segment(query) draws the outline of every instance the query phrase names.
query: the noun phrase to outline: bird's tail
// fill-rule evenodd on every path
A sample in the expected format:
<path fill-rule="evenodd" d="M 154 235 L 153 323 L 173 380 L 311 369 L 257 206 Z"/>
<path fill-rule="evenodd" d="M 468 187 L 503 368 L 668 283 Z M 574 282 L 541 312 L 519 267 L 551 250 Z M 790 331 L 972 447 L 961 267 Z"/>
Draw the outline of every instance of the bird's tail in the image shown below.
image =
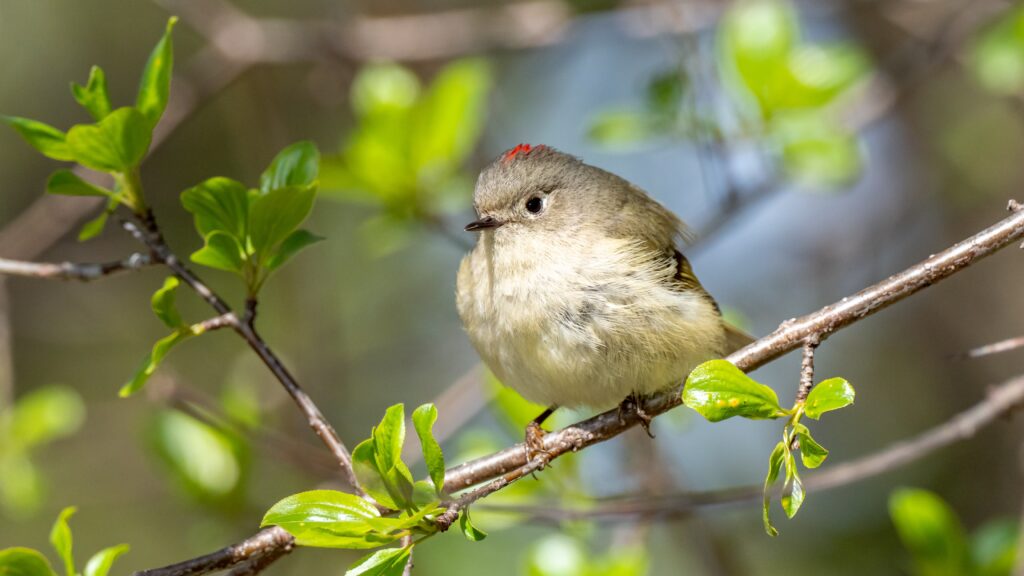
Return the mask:
<path fill-rule="evenodd" d="M 728 355 L 738 350 L 755 341 L 755 338 L 741 329 L 727 322 L 724 325 L 726 336 L 725 355 Z"/>

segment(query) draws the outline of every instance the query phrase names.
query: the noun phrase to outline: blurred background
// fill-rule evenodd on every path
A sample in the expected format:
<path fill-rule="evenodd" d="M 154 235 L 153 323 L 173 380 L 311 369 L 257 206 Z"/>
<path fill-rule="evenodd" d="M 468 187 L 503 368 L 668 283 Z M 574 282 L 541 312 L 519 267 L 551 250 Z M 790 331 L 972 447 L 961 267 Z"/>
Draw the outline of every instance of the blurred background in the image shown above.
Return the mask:
<path fill-rule="evenodd" d="M 1002 218 L 1024 180 L 1024 9 L 1011 2 L 925 0 L 782 2 L 728 2 L 711 0 L 343 1 L 104 0 L 89 2 L 0 0 L 0 113 L 35 118 L 62 128 L 88 120 L 68 96 L 68 81 L 85 82 L 91 64 L 104 66 L 114 104 L 132 102 L 140 70 L 170 15 L 178 15 L 172 99 L 142 176 L 150 203 L 178 255 L 202 246 L 178 194 L 208 177 L 224 175 L 252 185 L 277 151 L 295 140 L 313 139 L 324 153 L 320 194 L 307 228 L 325 237 L 272 279 L 262 294 L 259 327 L 350 446 L 362 441 L 390 404 L 437 402 L 446 457 L 451 464 L 516 442 L 535 411 L 487 377 L 461 329 L 453 298 L 456 267 L 473 238 L 466 233 L 474 175 L 496 155 L 521 142 L 554 146 L 633 181 L 687 220 L 698 239 L 686 250 L 700 279 L 732 318 L 757 336 L 892 274 Z M 237 337 L 224 331 L 184 344 L 166 360 L 143 393 L 122 401 L 116 393 L 165 330 L 147 307 L 165 272 L 153 269 L 85 284 L 0 277 L 0 532 L 0 547 L 22 545 L 47 550 L 48 529 L 60 508 L 78 505 L 72 524 L 80 557 L 107 545 L 130 543 L 117 572 L 159 566 L 211 551 L 252 534 L 271 503 L 301 490 L 338 486 L 339 474 L 284 392 Z M 947 502 L 982 574 L 1008 574 L 1021 506 L 1020 421 L 1007 417 L 972 438 L 905 468 L 830 491 L 811 491 L 800 514 L 790 521 L 774 507 L 778 538 L 764 535 L 757 501 L 703 508 L 689 514 L 554 521 L 475 507 L 473 520 L 492 535 L 478 544 L 452 533 L 417 548 L 415 574 L 586 575 L 963 574 L 961 568 L 928 572 L 901 543 L 889 511 L 889 495 L 903 485 L 931 489 Z M 829 339 L 817 354 L 818 377 L 844 376 L 857 388 L 857 404 L 813 425 L 817 440 L 832 450 L 827 466 L 868 454 L 944 421 L 983 398 L 988 387 L 1020 372 L 1021 351 L 961 361 L 964 350 L 1020 334 L 1022 257 L 1011 249 Z M 655 421 L 653 442 L 638 430 L 558 462 L 485 503 L 586 507 L 603 498 L 710 490 L 760 483 L 781 423 L 730 420 L 713 426 L 683 407 Z M 43 197 L 44 183 L 55 166 L 6 129 L 0 132 L 0 256 L 26 260 L 101 261 L 125 257 L 139 248 L 115 226 L 84 244 L 76 240 L 80 225 L 101 210 L 86 198 Z M 271 567 L 271 574 L 342 574 L 358 553 L 301 549 Z M 797 389 L 799 357 L 793 354 L 754 373 L 787 403 Z M 229 274 L 202 268 L 201 275 L 237 305 L 245 294 Z M 209 316 L 204 303 L 184 292 L 179 303 L 190 322 Z M 558 416 L 565 425 L 589 413 Z"/>

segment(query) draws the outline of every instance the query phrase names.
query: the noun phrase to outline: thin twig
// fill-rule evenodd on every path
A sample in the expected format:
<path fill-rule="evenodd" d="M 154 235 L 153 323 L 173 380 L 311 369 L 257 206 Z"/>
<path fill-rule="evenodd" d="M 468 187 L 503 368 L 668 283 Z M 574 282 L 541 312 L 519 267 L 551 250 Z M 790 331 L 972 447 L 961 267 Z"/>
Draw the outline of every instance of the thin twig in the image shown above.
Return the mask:
<path fill-rule="evenodd" d="M 1024 211 L 1018 211 L 998 223 L 951 247 L 887 279 L 811 314 L 784 322 L 779 329 L 725 358 L 742 370 L 749 372 L 799 347 L 811 336 L 823 340 L 835 332 L 948 277 L 1006 246 L 1024 238 Z M 552 459 L 613 438 L 641 422 L 641 418 L 635 413 L 614 409 L 544 436 L 544 449 Z M 453 493 L 493 479 L 527 464 L 527 449 L 521 443 L 495 453 L 455 466 L 446 472 L 445 490 Z M 649 416 L 656 416 L 681 404 L 680 389 L 675 389 L 650 397 L 642 408 Z"/>
<path fill-rule="evenodd" d="M 306 417 L 309 425 L 334 456 L 341 468 L 349 485 L 358 493 L 365 495 L 360 487 L 354 471 L 350 453 L 314 402 L 302 388 L 276 355 L 259 335 L 252 322 L 255 312 L 255 304 L 247 304 L 246 321 L 235 321 L 231 326 L 250 346 L 284 387 Z M 149 247 L 155 260 L 166 265 L 178 277 L 222 316 L 234 315 L 229 305 L 214 292 L 182 263 L 165 242 L 151 214 L 143 216 L 145 230 L 132 221 L 123 221 L 122 226 L 137 240 Z"/>
<path fill-rule="evenodd" d="M 135 253 L 124 259 L 102 263 L 75 263 L 71 262 L 49 263 L 23 262 L 0 257 L 0 274 L 47 279 L 90 281 L 98 279 L 121 272 L 136 271 L 152 265 L 152 260 L 148 254 Z"/>
<path fill-rule="evenodd" d="M 234 328 L 238 325 L 239 321 L 234 312 L 223 314 L 217 316 L 192 325 L 192 330 L 198 333 L 203 333 L 223 328 L 230 327 Z"/>
<path fill-rule="evenodd" d="M 133 576 L 197 576 L 233 567 L 259 557 L 272 556 L 271 562 L 291 551 L 294 546 L 294 538 L 283 529 L 275 526 L 264 529 L 253 536 L 238 543 L 197 558 L 159 568 L 134 572 Z M 246 572 L 251 574 L 256 572 Z"/>
<path fill-rule="evenodd" d="M 803 351 L 800 374 L 800 382 L 796 398 L 796 403 L 801 403 L 805 401 L 814 385 L 814 352 L 819 343 L 817 336 L 811 336 L 803 342 Z"/>
<path fill-rule="evenodd" d="M 984 399 L 968 409 L 910 439 L 895 443 L 879 451 L 827 469 L 807 474 L 804 484 L 808 489 L 826 490 L 851 484 L 901 468 L 956 442 L 970 439 L 981 429 L 995 422 L 1002 416 L 1024 403 L 1024 376 L 1018 376 L 989 391 Z M 751 485 L 657 497 L 648 495 L 604 501 L 577 508 L 565 508 L 551 502 L 541 505 L 507 505 L 479 504 L 488 510 L 522 514 L 537 521 L 560 521 L 582 519 L 621 521 L 637 517 L 667 519 L 686 515 L 701 507 L 755 501 L 762 497 L 762 485 Z"/>
<path fill-rule="evenodd" d="M 962 359 L 972 359 L 1006 352 L 1018 349 L 1024 346 L 1024 335 L 1006 339 L 978 347 L 969 350 L 956 355 L 955 358 Z"/>

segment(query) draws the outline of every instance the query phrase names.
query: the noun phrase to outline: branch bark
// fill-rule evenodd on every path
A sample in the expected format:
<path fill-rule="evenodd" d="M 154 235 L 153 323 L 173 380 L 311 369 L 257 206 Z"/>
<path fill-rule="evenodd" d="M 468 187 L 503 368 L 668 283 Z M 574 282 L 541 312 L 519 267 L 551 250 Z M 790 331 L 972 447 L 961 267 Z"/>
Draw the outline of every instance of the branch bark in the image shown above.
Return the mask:
<path fill-rule="evenodd" d="M 956 442 L 971 438 L 980 430 L 1024 403 L 1024 376 L 1018 376 L 990 390 L 985 398 L 970 408 L 910 439 L 895 443 L 877 452 L 819 471 L 807 473 L 804 483 L 808 489 L 826 490 L 847 485 L 897 469 L 918 460 Z M 553 503 L 540 506 L 487 505 L 487 510 L 524 514 L 534 520 L 555 521 L 586 519 L 630 520 L 637 517 L 667 519 L 687 515 L 702 507 L 756 501 L 762 497 L 762 486 L 752 484 L 725 489 L 685 493 L 655 498 L 647 496 L 601 502 L 582 509 L 565 509 Z"/>
<path fill-rule="evenodd" d="M 89 281 L 95 280 L 118 273 L 138 270 L 154 264 L 149 255 L 136 253 L 124 259 L 102 263 L 75 263 L 71 262 L 51 263 L 43 263 L 29 262 L 0 258 L 0 274 L 46 279 Z"/>
<path fill-rule="evenodd" d="M 283 529 L 278 527 L 271 527 L 262 530 L 253 536 L 233 545 L 226 547 L 207 555 L 159 568 L 134 572 L 132 576 L 197 576 L 242 565 L 263 567 L 291 551 L 294 546 L 294 538 Z M 257 572 L 241 570 L 236 574 L 253 574 Z"/>

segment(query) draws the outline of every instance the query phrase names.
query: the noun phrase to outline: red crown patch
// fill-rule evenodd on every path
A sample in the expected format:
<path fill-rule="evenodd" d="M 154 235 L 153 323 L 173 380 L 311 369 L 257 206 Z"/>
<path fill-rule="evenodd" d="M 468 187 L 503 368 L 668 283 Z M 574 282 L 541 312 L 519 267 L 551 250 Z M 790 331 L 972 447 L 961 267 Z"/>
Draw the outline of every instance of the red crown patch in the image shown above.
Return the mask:
<path fill-rule="evenodd" d="M 533 147 L 529 144 L 520 144 L 504 153 L 502 160 L 506 162 L 510 161 L 519 154 L 528 155 L 531 151 L 544 149 L 547 146 L 540 145 Z"/>

